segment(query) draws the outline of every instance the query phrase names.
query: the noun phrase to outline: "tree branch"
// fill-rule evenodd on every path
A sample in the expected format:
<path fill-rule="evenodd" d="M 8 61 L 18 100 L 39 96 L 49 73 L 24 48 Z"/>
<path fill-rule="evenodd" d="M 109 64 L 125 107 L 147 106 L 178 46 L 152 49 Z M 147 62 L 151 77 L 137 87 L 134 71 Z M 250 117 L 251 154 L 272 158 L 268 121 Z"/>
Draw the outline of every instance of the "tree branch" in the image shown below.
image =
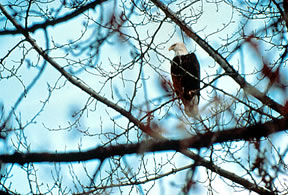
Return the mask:
<path fill-rule="evenodd" d="M 245 188 L 258 193 L 262 195 L 273 195 L 276 193 L 271 192 L 268 190 L 255 184 L 254 184 L 243 178 L 238 176 L 232 172 L 227 171 L 214 164 L 211 162 L 204 159 L 198 155 L 191 152 L 187 150 L 186 154 L 191 158 L 193 159 L 197 159 L 197 165 L 202 166 L 203 166 L 220 175 L 245 187 Z M 114 184 L 108 186 L 94 187 L 96 188 L 87 192 L 82 192 L 81 194 L 91 194 L 96 192 L 96 190 L 103 189 L 119 187 L 124 186 L 136 185 L 140 184 L 144 184 L 150 181 L 152 181 L 177 173 L 177 172 L 191 168 L 195 165 L 191 164 L 180 168 L 174 169 L 166 173 L 157 175 L 151 178 L 146 178 L 145 180 L 135 181 L 130 181 L 126 183 Z M 76 195 L 80 195 L 80 193 L 79 194 Z"/>
<path fill-rule="evenodd" d="M 147 152 L 167 151 L 170 150 L 179 151 L 184 155 L 194 160 L 199 165 L 207 168 L 223 177 L 228 179 L 245 187 L 246 189 L 254 191 L 260 194 L 275 194 L 233 173 L 221 168 L 206 160 L 200 156 L 188 150 L 188 148 L 195 148 L 208 147 L 216 143 L 221 143 L 229 141 L 246 140 L 267 136 L 273 133 L 282 131 L 288 128 L 288 118 L 278 119 L 264 123 L 244 128 L 237 128 L 213 133 L 209 132 L 204 134 L 181 140 L 160 140 L 162 141 L 149 140 L 133 144 L 121 144 L 113 146 L 101 147 L 102 146 L 83 152 L 57 153 L 27 153 L 25 154 L 17 152 L 11 155 L 0 155 L 0 161 L 3 163 L 17 163 L 22 165 L 26 163 L 37 162 L 74 162 L 85 161 L 94 159 L 98 159 L 102 161 L 107 158 L 114 156 L 122 156 L 128 154 L 137 154 Z"/>
<path fill-rule="evenodd" d="M 214 144 L 219 143 L 234 141 L 257 139 L 268 136 L 273 133 L 283 131 L 288 128 L 288 117 L 285 118 L 272 120 L 263 124 L 257 124 L 252 126 L 240 128 L 235 128 L 223 131 L 213 132 L 209 132 L 202 134 L 196 135 L 192 137 L 180 140 L 148 140 L 133 144 L 121 144 L 104 147 L 100 146 L 94 149 L 89 150 L 85 152 L 54 153 L 27 153 L 25 154 L 17 152 L 11 155 L 0 155 L 0 161 L 4 163 L 15 163 L 22 164 L 34 162 L 64 162 L 83 161 L 95 159 L 103 160 L 113 156 L 122 156 L 128 154 L 134 154 L 146 152 L 167 151 L 171 150 L 183 152 L 185 150 L 189 148 L 194 148 L 199 149 L 205 147 L 209 147 Z"/>
<path fill-rule="evenodd" d="M 205 134 L 181 140 L 165 140 L 159 133 L 155 132 L 149 127 L 145 125 L 130 113 L 121 107 L 100 95 L 92 89 L 81 82 L 78 78 L 74 77 L 67 72 L 56 62 L 45 53 L 30 36 L 28 32 L 17 23 L 5 10 L 1 4 L 0 8 L 4 14 L 20 32 L 24 35 L 26 39 L 40 55 L 62 74 L 62 75 L 74 85 L 82 90 L 97 100 L 112 108 L 131 121 L 135 125 L 150 136 L 158 139 L 158 141 L 150 140 L 134 144 L 121 144 L 116 146 L 102 147 L 101 146 L 84 152 L 56 153 L 15 153 L 11 155 L 0 155 L 0 161 L 4 163 L 14 163 L 23 164 L 33 162 L 68 162 L 83 161 L 95 159 L 99 159 L 102 160 L 114 156 L 122 156 L 126 154 L 134 154 L 148 152 L 175 150 L 180 152 L 188 157 L 200 162 L 205 162 L 205 159 L 189 151 L 187 148 L 197 148 L 208 147 L 216 143 L 220 143 L 228 141 L 245 140 L 271 135 L 269 134 L 287 129 L 287 118 L 274 120 L 266 123 L 244 128 L 238 128 L 214 133 L 210 132 Z M 222 176 L 242 185 L 248 189 L 255 191 L 256 187 L 254 190 L 246 187 L 244 183 L 240 181 L 238 176 L 226 174 L 224 169 L 223 174 L 218 173 L 221 168 L 211 168 L 211 164 L 208 160 L 210 167 L 204 163 L 198 163 L 203 166 L 204 166 Z"/>
<path fill-rule="evenodd" d="M 225 59 L 203 39 L 195 33 L 193 31 L 190 27 L 187 26 L 185 22 L 177 17 L 177 15 L 163 3 L 159 0 L 151 0 L 155 5 L 163 11 L 166 15 L 168 17 L 172 20 L 191 38 L 210 55 L 225 71 L 226 73 L 238 83 L 243 90 L 256 98 L 264 104 L 270 107 L 276 111 L 284 116 L 288 114 L 284 107 L 273 100 L 260 91 L 250 84 L 246 82 L 246 80 L 228 63 L 226 59 Z"/>
<path fill-rule="evenodd" d="M 152 137 L 161 138 L 163 138 L 159 133 L 151 131 L 151 128 L 148 127 L 142 123 L 129 112 L 127 111 L 123 108 L 112 102 L 106 98 L 100 95 L 94 90 L 88 86 L 87 86 L 82 82 L 78 78 L 74 77 L 70 74 L 56 62 L 51 58 L 48 55 L 42 48 L 38 46 L 35 40 L 31 38 L 29 34 L 23 27 L 18 24 L 15 20 L 4 8 L 0 3 L 0 9 L 3 13 L 12 23 L 25 37 L 26 39 L 40 55 L 56 69 L 69 81 L 74 85 L 76 86 L 97 100 L 103 103 L 109 107 L 115 110 L 128 119 L 135 125 L 141 129 L 142 131 L 146 133 Z M 1 126 L 0 129 L 1 131 Z"/>
<path fill-rule="evenodd" d="M 185 153 L 186 156 L 191 158 L 195 160 L 196 161 L 198 165 L 202 166 L 221 176 L 234 182 L 241 185 L 247 189 L 253 191 L 262 195 L 274 195 L 275 193 L 268 190 L 267 189 L 253 183 L 244 178 L 239 176 L 232 172 L 230 172 L 218 166 L 211 162 L 188 150 L 186 150 Z"/>
<path fill-rule="evenodd" d="M 54 20 L 48 20 L 45 22 L 36 24 L 24 29 L 28 32 L 34 32 L 39 29 L 44 29 L 48 27 L 49 26 L 53 26 L 69 20 L 83 13 L 89 9 L 93 9 L 98 5 L 102 3 L 108 1 L 106 0 L 97 0 L 79 8 L 72 12 L 61 17 L 57 18 Z M 0 35 L 6 35 L 19 34 L 23 32 L 17 28 L 14 30 L 10 30 L 0 31 Z"/>

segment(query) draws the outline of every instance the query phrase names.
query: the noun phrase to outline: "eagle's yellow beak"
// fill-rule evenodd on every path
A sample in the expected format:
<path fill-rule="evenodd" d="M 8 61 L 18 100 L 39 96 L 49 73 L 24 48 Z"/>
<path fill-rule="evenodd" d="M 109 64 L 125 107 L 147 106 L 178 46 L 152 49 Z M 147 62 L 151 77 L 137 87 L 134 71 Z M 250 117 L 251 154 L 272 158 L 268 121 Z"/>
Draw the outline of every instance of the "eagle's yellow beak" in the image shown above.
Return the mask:
<path fill-rule="evenodd" d="M 173 45 L 169 47 L 168 51 L 174 50 L 175 46 L 176 45 Z"/>

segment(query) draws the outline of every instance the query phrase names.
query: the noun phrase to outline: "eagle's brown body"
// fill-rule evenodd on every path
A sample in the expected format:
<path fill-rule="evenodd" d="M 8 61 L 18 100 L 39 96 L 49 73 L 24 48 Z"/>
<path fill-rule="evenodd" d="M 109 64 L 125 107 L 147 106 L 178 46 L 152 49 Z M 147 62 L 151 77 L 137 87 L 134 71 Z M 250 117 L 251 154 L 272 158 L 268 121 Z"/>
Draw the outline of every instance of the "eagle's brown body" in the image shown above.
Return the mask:
<path fill-rule="evenodd" d="M 187 51 L 188 54 L 180 55 L 176 55 L 171 62 L 171 75 L 174 89 L 177 95 L 181 100 L 183 102 L 186 114 L 191 117 L 194 117 L 198 115 L 198 107 L 200 95 L 200 66 L 196 56 L 194 53 L 189 54 Z M 178 46 L 175 44 L 170 47 L 173 48 L 168 50 L 171 50 Z"/>
<path fill-rule="evenodd" d="M 196 95 L 199 100 L 200 92 L 200 84 L 199 80 L 200 74 L 200 70 L 199 63 L 194 53 L 193 53 L 185 55 L 179 56 L 174 57 L 171 63 L 171 72 L 173 84 L 176 93 L 182 101 L 185 100 L 190 101 Z M 182 68 L 179 67 L 181 66 Z"/>

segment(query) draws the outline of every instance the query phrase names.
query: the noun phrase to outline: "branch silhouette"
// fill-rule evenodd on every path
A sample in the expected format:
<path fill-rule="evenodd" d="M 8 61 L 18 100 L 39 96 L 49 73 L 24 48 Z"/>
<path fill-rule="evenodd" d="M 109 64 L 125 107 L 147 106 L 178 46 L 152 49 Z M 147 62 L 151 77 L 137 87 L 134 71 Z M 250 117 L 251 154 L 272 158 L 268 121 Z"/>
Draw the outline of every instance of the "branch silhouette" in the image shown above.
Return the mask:
<path fill-rule="evenodd" d="M 96 0 L 98 1 L 94 1 L 79 8 L 72 12 L 61 17 L 59 17 L 54 20 L 47 20 L 46 22 L 35 24 L 25 29 L 25 31 L 30 32 L 34 32 L 39 29 L 45 29 L 49 26 L 53 26 L 67 21 L 78 16 L 84 12 L 90 9 L 94 9 L 96 6 L 101 4 L 102 3 L 108 1 L 106 0 Z M 0 31 L 0 35 L 23 34 L 22 33 L 23 31 L 17 28 L 14 30 L 8 30 Z"/>
<path fill-rule="evenodd" d="M 135 125 L 137 126 L 143 131 L 149 135 L 153 137 L 161 138 L 162 136 L 156 132 L 152 132 L 151 129 L 142 123 L 129 112 L 115 103 L 112 102 L 106 98 L 100 95 L 94 90 L 88 86 L 87 86 L 78 78 L 73 76 L 67 72 L 64 68 L 51 58 L 48 55 L 42 48 L 38 46 L 35 40 L 31 38 L 29 34 L 21 25 L 17 23 L 11 15 L 6 11 L 2 5 L 0 5 L 0 8 L 3 13 L 12 23 L 25 37 L 26 39 L 33 47 L 39 54 L 57 70 L 70 82 L 75 86 L 79 88 L 97 100 L 103 103 L 109 107 L 112 108 L 128 119 Z"/>
<path fill-rule="evenodd" d="M 237 141 L 259 139 L 262 137 L 266 137 L 274 133 L 283 131 L 288 128 L 288 117 L 281 119 L 277 119 L 261 124 L 257 124 L 252 126 L 240 128 L 234 128 L 227 130 L 215 132 L 209 132 L 193 136 L 189 138 L 178 140 L 148 140 L 132 144 L 121 144 L 104 147 L 100 146 L 96 148 L 83 152 L 55 153 L 15 153 L 11 155 L 0 155 L 0 161 L 7 163 L 14 163 L 23 164 L 33 162 L 64 162 L 83 161 L 95 159 L 103 160 L 113 156 L 122 156 L 128 154 L 142 153 L 146 152 L 167 151 L 172 150 L 181 152 L 189 148 L 199 149 L 205 147 L 209 147 L 214 144 L 233 141 Z"/>
<path fill-rule="evenodd" d="M 285 108 L 260 91 L 249 83 L 229 64 L 225 58 L 221 55 L 204 40 L 199 36 L 188 26 L 187 26 L 185 22 L 178 17 L 177 16 L 172 10 L 168 8 L 165 4 L 158 0 L 150 0 L 167 15 L 165 16 L 168 17 L 176 23 L 186 34 L 188 36 L 191 38 L 203 49 L 221 66 L 230 77 L 236 81 L 243 90 L 256 98 L 264 104 L 273 109 L 279 113 L 284 116 L 288 114 Z"/>
<path fill-rule="evenodd" d="M 80 152 L 58 153 L 19 153 L 17 152 L 11 155 L 0 155 L 0 161 L 4 163 L 15 163 L 23 165 L 24 164 L 34 162 L 76 162 L 97 159 L 102 161 L 113 156 L 122 156 L 128 154 L 139 154 L 148 152 L 167 151 L 173 150 L 181 152 L 184 155 L 194 160 L 197 165 L 203 166 L 220 175 L 230 180 L 243 186 L 248 189 L 256 192 L 260 194 L 273 194 L 275 193 L 250 182 L 247 180 L 235 174 L 217 166 L 211 162 L 188 150 L 188 148 L 194 148 L 199 149 L 203 147 L 208 147 L 213 144 L 231 141 L 258 139 L 269 135 L 273 133 L 283 131 L 288 128 L 288 118 L 284 118 L 282 119 L 276 119 L 265 123 L 243 128 L 236 128 L 228 130 L 216 132 L 209 132 L 204 134 L 181 140 L 148 140 L 133 144 L 121 144 L 104 147 L 100 146 L 91 150 Z"/>
<path fill-rule="evenodd" d="M 196 148 L 209 147 L 214 144 L 231 141 L 257 139 L 264 137 L 276 132 L 282 131 L 288 128 L 288 119 L 286 118 L 273 120 L 265 123 L 243 128 L 235 128 L 228 130 L 217 132 L 209 132 L 204 134 L 181 140 L 166 140 L 156 131 L 152 128 L 144 124 L 123 108 L 107 99 L 85 84 L 78 78 L 68 73 L 64 68 L 51 58 L 37 45 L 36 41 L 31 38 L 28 31 L 21 26 L 8 14 L 0 4 L 0 8 L 5 16 L 9 19 L 16 28 L 20 32 L 24 35 L 26 39 L 40 55 L 64 76 L 72 84 L 102 103 L 120 113 L 141 130 L 157 140 L 150 140 L 132 144 L 122 144 L 104 147 L 100 146 L 96 148 L 83 152 L 55 153 L 15 153 L 11 155 L 0 155 L 0 160 L 5 163 L 13 163 L 24 164 L 32 162 L 74 162 L 85 161 L 95 159 L 103 160 L 113 156 L 122 156 L 128 154 L 137 154 L 147 152 L 166 151 L 171 150 L 178 151 L 190 158 L 194 160 L 197 164 L 205 167 L 216 173 L 258 193 L 265 194 L 271 194 L 271 192 L 254 184 L 232 173 L 218 167 L 212 163 L 197 155 L 188 150 L 188 148 Z M 265 102 L 278 112 L 283 113 L 282 106 L 276 103 L 266 96 L 247 83 L 216 51 L 204 42 L 206 46 L 211 53 L 208 52 L 225 70 L 228 73 L 238 82 L 240 86 L 249 91 L 246 87 L 251 87 L 251 95 L 261 98 L 258 100 Z M 200 44 L 202 39 L 199 37 Z"/>

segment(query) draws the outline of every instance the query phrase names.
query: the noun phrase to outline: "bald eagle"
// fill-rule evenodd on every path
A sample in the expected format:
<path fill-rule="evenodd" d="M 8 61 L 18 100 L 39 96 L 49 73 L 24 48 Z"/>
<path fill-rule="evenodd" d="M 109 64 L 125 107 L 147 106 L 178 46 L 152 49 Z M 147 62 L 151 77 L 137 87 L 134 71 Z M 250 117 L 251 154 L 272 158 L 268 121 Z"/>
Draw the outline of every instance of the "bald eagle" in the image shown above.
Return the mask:
<path fill-rule="evenodd" d="M 200 68 L 199 63 L 195 54 L 191 53 L 189 54 L 184 44 L 185 43 L 176 43 L 169 47 L 169 51 L 173 50 L 175 52 L 175 56 L 171 62 L 171 75 L 174 89 L 178 97 L 180 98 L 184 105 L 184 110 L 187 116 L 196 118 L 198 115 L 198 107 L 200 95 Z"/>

